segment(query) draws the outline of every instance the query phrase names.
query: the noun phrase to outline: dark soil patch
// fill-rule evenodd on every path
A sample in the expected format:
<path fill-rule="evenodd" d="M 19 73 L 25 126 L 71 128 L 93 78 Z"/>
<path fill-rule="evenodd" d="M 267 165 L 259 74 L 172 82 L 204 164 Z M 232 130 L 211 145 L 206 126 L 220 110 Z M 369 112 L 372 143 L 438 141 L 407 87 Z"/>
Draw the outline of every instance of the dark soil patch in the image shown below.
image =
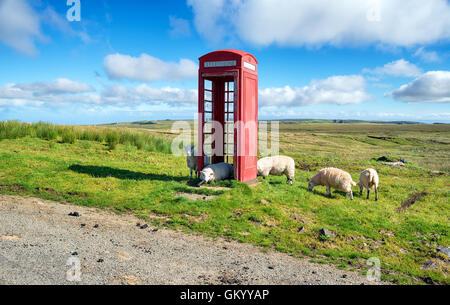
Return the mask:
<path fill-rule="evenodd" d="M 89 196 L 85 193 L 75 192 L 75 191 L 73 192 L 68 192 L 67 195 L 74 196 L 86 199 Z"/>
<path fill-rule="evenodd" d="M 0 190 L 4 190 L 18 192 L 22 192 L 27 190 L 23 187 L 19 185 L 0 185 Z"/>
<path fill-rule="evenodd" d="M 297 169 L 307 171 L 313 171 L 318 168 L 319 164 L 318 163 L 314 163 L 310 164 L 302 162 L 296 162 L 295 166 L 296 168 Z"/>
<path fill-rule="evenodd" d="M 387 156 L 383 156 L 381 157 L 376 159 L 376 161 L 383 162 L 395 162 L 391 159 L 386 157 Z"/>
<path fill-rule="evenodd" d="M 379 136 L 368 136 L 368 138 L 381 140 L 385 140 L 387 141 L 395 139 L 396 138 L 391 137 Z"/>
<path fill-rule="evenodd" d="M 44 188 L 38 187 L 40 188 L 35 188 L 35 190 L 41 192 L 45 192 L 55 196 L 62 197 L 65 195 L 51 188 Z"/>
<path fill-rule="evenodd" d="M 401 207 L 396 209 L 397 212 L 402 212 L 406 210 L 406 208 L 410 207 L 411 206 L 418 200 L 422 197 L 426 196 L 428 194 L 425 192 L 421 192 L 423 193 L 417 193 L 412 195 L 406 200 L 402 202 Z"/>

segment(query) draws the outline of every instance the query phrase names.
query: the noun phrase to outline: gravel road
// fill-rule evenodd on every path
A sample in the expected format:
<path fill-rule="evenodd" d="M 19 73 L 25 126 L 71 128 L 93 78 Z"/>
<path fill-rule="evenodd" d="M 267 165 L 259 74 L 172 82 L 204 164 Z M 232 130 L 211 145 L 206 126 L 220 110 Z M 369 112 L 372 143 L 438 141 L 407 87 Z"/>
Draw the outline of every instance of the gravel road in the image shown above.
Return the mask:
<path fill-rule="evenodd" d="M 212 241 L 199 236 L 187 234 L 166 229 L 154 231 L 152 226 L 142 229 L 135 224 L 143 221 L 128 215 L 117 215 L 107 211 L 65 204 L 39 199 L 14 196 L 0 195 L 0 284 L 211 284 L 375 284 L 357 273 L 339 270 L 329 265 L 311 263 L 306 259 L 298 259 L 282 253 L 272 252 L 264 253 L 254 246 L 221 240 Z M 72 212 L 78 212 L 81 216 L 68 216 Z"/>

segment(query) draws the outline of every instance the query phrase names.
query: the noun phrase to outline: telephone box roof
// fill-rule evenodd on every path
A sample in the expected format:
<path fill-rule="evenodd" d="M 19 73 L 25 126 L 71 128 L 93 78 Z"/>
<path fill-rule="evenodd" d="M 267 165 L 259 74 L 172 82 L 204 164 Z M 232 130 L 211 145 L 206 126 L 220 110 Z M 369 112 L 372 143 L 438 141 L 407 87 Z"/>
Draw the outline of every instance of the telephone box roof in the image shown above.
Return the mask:
<path fill-rule="evenodd" d="M 250 53 L 244 51 L 232 49 L 222 49 L 224 50 L 220 50 L 209 53 L 204 55 L 199 58 L 199 60 L 202 60 L 206 58 L 213 57 L 222 53 L 228 53 L 235 54 L 241 57 L 243 57 L 247 55 L 252 57 L 255 61 L 257 64 L 258 62 L 255 57 L 255 56 Z"/>

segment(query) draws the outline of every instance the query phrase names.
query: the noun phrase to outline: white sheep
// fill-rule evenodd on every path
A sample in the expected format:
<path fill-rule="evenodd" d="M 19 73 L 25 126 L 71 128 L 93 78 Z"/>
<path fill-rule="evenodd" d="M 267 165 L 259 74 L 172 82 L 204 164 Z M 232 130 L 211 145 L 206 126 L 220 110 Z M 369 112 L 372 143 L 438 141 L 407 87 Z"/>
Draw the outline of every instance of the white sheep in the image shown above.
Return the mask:
<path fill-rule="evenodd" d="M 186 158 L 187 166 L 190 170 L 190 176 L 191 180 L 192 178 L 193 170 L 196 174 L 197 179 L 199 175 L 198 168 L 198 151 L 194 149 L 196 147 L 193 145 L 191 146 L 186 146 L 184 147 L 186 151 Z M 206 166 L 210 164 L 210 157 L 206 155 L 204 157 L 204 166 Z"/>
<path fill-rule="evenodd" d="M 359 186 L 360 190 L 360 195 L 362 195 L 364 187 L 365 188 L 367 189 L 367 199 L 369 199 L 370 188 L 374 188 L 375 190 L 375 201 L 379 200 L 378 199 L 378 194 L 377 196 L 379 181 L 379 177 L 377 171 L 374 169 L 370 168 L 365 170 L 361 173 L 359 182 L 356 184 Z"/>
<path fill-rule="evenodd" d="M 293 184 L 293 179 L 295 175 L 295 162 L 292 158 L 285 156 L 274 156 L 270 157 L 266 157 L 258 160 L 257 165 L 257 172 L 258 176 L 262 176 L 264 179 L 270 174 L 277 175 L 279 176 L 285 174 L 287 178 L 287 184 Z"/>
<path fill-rule="evenodd" d="M 331 196 L 330 188 L 333 188 L 347 192 L 347 197 L 349 194 L 352 201 L 353 199 L 353 193 L 351 187 L 357 185 L 352 179 L 350 174 L 342 170 L 335 168 L 326 168 L 321 170 L 314 176 L 309 180 L 308 185 L 309 190 L 312 191 L 315 186 L 319 185 L 326 186 L 327 193 L 326 194 L 327 196 Z"/>
<path fill-rule="evenodd" d="M 198 186 L 200 186 L 204 183 L 208 183 L 211 182 L 224 180 L 230 178 L 234 176 L 234 169 L 233 165 L 227 163 L 221 162 L 223 163 L 212 164 L 205 167 L 203 169 L 200 173 L 200 178 L 201 180 Z"/>

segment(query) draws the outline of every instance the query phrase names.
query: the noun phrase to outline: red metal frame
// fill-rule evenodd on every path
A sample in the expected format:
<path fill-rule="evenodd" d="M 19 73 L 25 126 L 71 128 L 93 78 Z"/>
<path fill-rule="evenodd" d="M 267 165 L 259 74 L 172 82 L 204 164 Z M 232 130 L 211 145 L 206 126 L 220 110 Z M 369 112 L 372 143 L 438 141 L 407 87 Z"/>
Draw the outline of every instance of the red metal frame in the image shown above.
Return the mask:
<path fill-rule="evenodd" d="M 257 59 L 249 53 L 237 50 L 220 50 L 205 55 L 199 58 L 200 62 L 198 92 L 198 139 L 199 161 L 199 170 L 203 169 L 204 143 L 205 91 L 204 84 L 206 79 L 212 81 L 212 119 L 222 123 L 223 128 L 227 127 L 223 123 L 231 114 L 225 110 L 228 105 L 225 96 L 232 90 L 226 90 L 224 85 L 228 82 L 234 82 L 233 95 L 233 101 L 234 137 L 233 162 L 235 169 L 235 179 L 244 182 L 249 182 L 255 180 L 257 175 L 256 165 L 257 161 L 258 89 Z M 222 135 L 222 143 L 219 143 L 220 138 L 213 139 L 212 149 L 216 148 L 216 143 L 228 150 L 228 145 L 223 144 L 228 142 L 228 133 L 224 131 L 227 136 L 226 140 Z M 229 157 L 225 156 L 212 156 L 212 163 L 229 162 Z"/>

